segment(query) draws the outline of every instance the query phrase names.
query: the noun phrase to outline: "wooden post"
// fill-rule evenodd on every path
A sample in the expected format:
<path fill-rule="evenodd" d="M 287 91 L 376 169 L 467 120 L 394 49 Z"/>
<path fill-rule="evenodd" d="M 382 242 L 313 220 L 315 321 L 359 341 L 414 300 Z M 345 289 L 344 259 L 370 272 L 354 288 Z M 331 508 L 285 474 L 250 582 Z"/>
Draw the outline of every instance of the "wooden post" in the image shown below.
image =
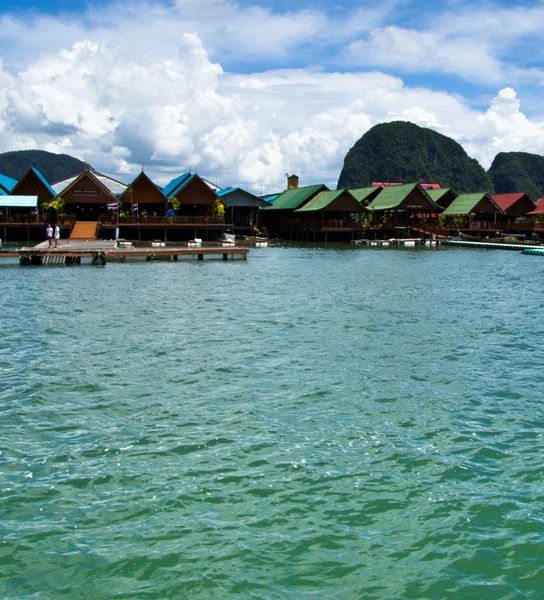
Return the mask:
<path fill-rule="evenodd" d="M 227 261 L 228 259 L 228 254 L 224 253 L 223 256 L 223 261 Z"/>
<path fill-rule="evenodd" d="M 198 261 L 203 261 L 204 259 L 204 255 L 202 254 L 198 254 Z"/>

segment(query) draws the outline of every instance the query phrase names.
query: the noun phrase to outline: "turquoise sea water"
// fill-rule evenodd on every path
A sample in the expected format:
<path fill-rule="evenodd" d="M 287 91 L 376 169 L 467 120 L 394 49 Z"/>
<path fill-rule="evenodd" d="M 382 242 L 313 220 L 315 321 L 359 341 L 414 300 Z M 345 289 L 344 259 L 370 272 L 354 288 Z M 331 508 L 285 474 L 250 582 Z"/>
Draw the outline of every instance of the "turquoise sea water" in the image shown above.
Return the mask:
<path fill-rule="evenodd" d="M 105 268 L 77 267 L 1 268 L 0 353 L 0 594 L 1 598 L 288 599 L 540 599 L 544 597 L 544 384 L 543 367 L 544 259 L 511 252 L 449 249 L 397 250 L 288 247 L 251 250 L 249 261 L 174 263 L 110 264 Z"/>

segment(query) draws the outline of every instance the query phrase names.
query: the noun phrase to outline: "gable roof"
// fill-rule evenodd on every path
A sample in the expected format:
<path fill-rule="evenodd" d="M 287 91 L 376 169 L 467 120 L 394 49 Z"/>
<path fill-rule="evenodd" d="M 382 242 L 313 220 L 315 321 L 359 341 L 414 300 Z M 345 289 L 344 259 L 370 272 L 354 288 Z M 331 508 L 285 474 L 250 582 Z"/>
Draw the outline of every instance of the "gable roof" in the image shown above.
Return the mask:
<path fill-rule="evenodd" d="M 495 201 L 491 195 L 486 192 L 480 192 L 476 193 L 461 194 L 444 210 L 443 215 L 466 215 L 472 212 L 477 212 L 480 204 L 490 203 L 497 213 L 504 214 L 503 210 Z"/>
<path fill-rule="evenodd" d="M 264 202 L 270 203 L 274 201 L 281 193 L 272 193 L 274 194 L 263 195 L 265 196 L 260 196 L 262 200 L 266 201 Z"/>
<path fill-rule="evenodd" d="M 79 174 L 56 183 L 51 186 L 57 196 L 67 191 L 83 178 L 87 176 L 94 180 L 97 185 L 102 188 L 105 192 L 113 197 L 113 199 L 118 199 L 129 186 L 91 169 L 88 169 Z"/>
<path fill-rule="evenodd" d="M 419 195 L 427 206 L 411 205 L 407 205 L 401 209 L 411 209 L 426 208 L 437 209 L 437 205 L 429 195 L 427 191 L 423 189 L 419 183 L 412 183 L 414 184 L 392 185 L 386 186 L 373 200 L 369 206 L 370 210 L 390 210 L 399 208 L 408 198 L 414 192 Z"/>
<path fill-rule="evenodd" d="M 1 194 L 3 189 L 4 193 L 5 194 L 9 193 L 14 188 L 17 183 L 17 180 L 7 176 L 0 173 L 0 192 Z"/>
<path fill-rule="evenodd" d="M 184 188 L 196 175 L 189 173 L 185 173 L 171 180 L 167 185 L 163 187 L 162 191 L 165 196 L 170 199 L 172 197 L 180 190 Z"/>
<path fill-rule="evenodd" d="M 27 177 L 31 173 L 35 175 L 38 179 L 44 186 L 50 194 L 53 199 L 57 195 L 53 189 L 50 184 L 41 173 L 38 169 L 32 166 L 27 171 L 19 180 L 12 190 L 12 192 L 16 192 L 18 187 Z"/>
<path fill-rule="evenodd" d="M 234 188 L 224 188 L 216 192 L 217 196 L 220 197 L 223 202 L 226 206 L 233 206 L 258 207 L 263 208 L 268 206 L 267 202 L 258 196 L 241 188 L 238 187 Z"/>
<path fill-rule="evenodd" d="M 271 205 L 263 209 L 264 211 L 279 210 L 295 210 L 301 206 L 316 194 L 322 191 L 329 191 L 327 187 L 323 184 L 319 184 L 315 185 L 283 191 L 276 199 L 271 202 Z"/>
<path fill-rule="evenodd" d="M 232 193 L 239 190 L 243 191 L 245 191 L 238 187 L 235 188 L 229 187 L 226 188 L 220 189 L 220 190 L 216 192 L 218 196 L 222 197 L 224 196 Z"/>
<path fill-rule="evenodd" d="M 452 188 L 442 188 L 438 189 L 430 189 L 426 190 L 428 194 L 436 203 L 445 195 L 449 192 L 451 191 L 453 192 Z"/>
<path fill-rule="evenodd" d="M 325 209 L 333 203 L 336 199 L 345 194 L 353 201 L 354 210 L 361 210 L 361 205 L 357 199 L 351 194 L 349 190 L 339 189 L 340 190 L 328 191 L 321 191 L 300 208 L 294 211 L 298 213 L 305 212 L 317 212 Z"/>
<path fill-rule="evenodd" d="M 216 184 L 211 182 L 208 180 L 204 178 L 201 178 L 204 183 L 206 183 L 213 191 L 217 193 L 218 191 L 222 189 L 221 187 Z"/>
<path fill-rule="evenodd" d="M 93 178 L 112 195 L 116 197 L 120 196 L 127 189 L 127 185 L 92 169 L 88 169 L 80 173 L 55 183 L 51 187 L 54 192 L 55 196 L 59 195 L 69 188 L 77 181 L 87 174 Z"/>
<path fill-rule="evenodd" d="M 458 197 L 458 193 L 452 188 L 444 188 L 436 189 L 432 189 L 426 190 L 428 194 L 437 205 L 442 209 L 444 209 L 452 203 L 454 199 Z"/>
<path fill-rule="evenodd" d="M 124 191 L 120 194 L 119 198 L 123 197 L 129 189 L 133 188 L 133 187 L 142 177 L 148 180 L 151 185 L 155 187 L 160 194 L 164 195 L 162 188 L 161 188 L 151 180 L 151 178 L 143 171 L 141 171 L 126 187 Z M 166 196 L 165 199 L 166 202 Z"/>
<path fill-rule="evenodd" d="M 32 171 L 44 185 L 53 196 L 55 196 L 55 193 L 49 182 L 48 182 L 38 169 L 34 167 L 30 167 Z"/>
<path fill-rule="evenodd" d="M 360 203 L 364 204 L 366 200 L 371 200 L 378 195 L 381 191 L 381 186 L 370 186 L 370 187 L 351 189 L 349 191 Z"/>
<path fill-rule="evenodd" d="M 540 215 L 544 214 L 544 196 L 543 198 L 539 198 L 536 203 L 536 208 L 532 211 L 527 213 L 527 215 Z"/>
<path fill-rule="evenodd" d="M 525 191 L 520 193 L 500 194 L 492 196 L 495 201 L 505 212 L 520 200 L 526 197 L 534 204 L 532 200 Z"/>

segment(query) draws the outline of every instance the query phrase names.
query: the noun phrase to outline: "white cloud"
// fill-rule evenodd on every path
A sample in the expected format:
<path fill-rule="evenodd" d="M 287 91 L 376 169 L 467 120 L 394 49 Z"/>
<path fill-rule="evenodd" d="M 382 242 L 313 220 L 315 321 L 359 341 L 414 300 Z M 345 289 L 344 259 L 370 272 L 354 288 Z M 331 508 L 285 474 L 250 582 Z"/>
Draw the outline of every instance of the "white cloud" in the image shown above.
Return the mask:
<path fill-rule="evenodd" d="M 320 182 L 335 186 L 346 152 L 373 125 L 383 121 L 408 120 L 452 136 L 487 167 L 498 150 L 543 151 L 543 124 L 526 117 L 514 90 L 503 89 L 485 113 L 472 107 L 462 98 L 446 92 L 406 86 L 400 78 L 378 72 L 328 72 L 319 68 L 260 70 L 250 73 L 228 73 L 209 55 L 228 42 L 246 52 L 260 35 L 257 52 L 266 52 L 266 28 L 284 27 L 284 50 L 297 49 L 297 30 L 303 42 L 319 32 L 328 41 L 327 21 L 319 11 L 278 14 L 256 7 L 244 13 L 240 7 L 222 0 L 208 1 L 209 24 L 203 19 L 201 2 L 181 2 L 175 12 L 157 4 L 137 16 L 136 5 L 129 4 L 120 11 L 128 20 L 115 20 L 115 7 L 102 10 L 102 20 L 89 24 L 68 23 L 65 30 L 73 39 L 71 46 L 44 52 L 11 74 L 0 66 L 0 151 L 38 147 L 57 152 L 66 152 L 128 182 L 142 167 L 160 183 L 198 164 L 199 172 L 224 185 L 240 185 L 254 190 L 275 191 L 283 188 L 285 171 L 301 175 L 301 185 Z M 464 60 L 454 61 L 462 55 L 453 36 L 441 49 L 435 36 L 389 26 L 371 34 L 366 43 L 367 60 L 396 61 L 404 47 L 404 70 L 416 70 L 427 61 L 436 70 L 477 71 L 479 67 L 469 64 L 473 56 L 479 65 L 489 58 L 489 72 L 504 76 L 504 65 L 485 52 L 485 46 L 465 47 Z M 53 42 L 58 46 L 62 24 L 50 18 L 34 21 L 38 27 L 33 40 L 41 40 L 46 22 L 58 36 Z M 338 17 L 331 26 L 351 28 L 346 36 L 366 30 L 364 25 Z M 9 35 L 20 43 L 29 31 L 24 23 L 16 21 Z M 243 23 L 246 29 L 234 38 L 233 27 Z M 262 28 L 246 32 L 257 19 L 263 21 Z M 307 19 L 303 27 L 296 25 L 296 17 Z M 372 15 L 374 25 L 380 21 L 380 12 Z M 274 36 L 267 41 L 274 47 L 279 43 Z"/>
<path fill-rule="evenodd" d="M 482 81 L 494 83 L 504 79 L 504 66 L 493 54 L 491 48 L 480 39 L 469 39 L 449 38 L 438 33 L 404 29 L 396 26 L 390 26 L 372 31 L 367 39 L 354 41 L 348 46 L 347 57 L 352 64 L 367 65 L 400 69 L 410 72 L 439 72 L 456 75 L 471 81 Z"/>
<path fill-rule="evenodd" d="M 468 144 L 469 148 L 476 152 L 480 160 L 485 166 L 489 166 L 497 153 L 505 151 L 522 151 L 540 154 L 544 154 L 544 122 L 534 122 L 528 119 L 520 110 L 520 102 L 512 88 L 503 88 L 493 100 L 490 107 L 485 114 L 478 116 L 478 133 Z"/>

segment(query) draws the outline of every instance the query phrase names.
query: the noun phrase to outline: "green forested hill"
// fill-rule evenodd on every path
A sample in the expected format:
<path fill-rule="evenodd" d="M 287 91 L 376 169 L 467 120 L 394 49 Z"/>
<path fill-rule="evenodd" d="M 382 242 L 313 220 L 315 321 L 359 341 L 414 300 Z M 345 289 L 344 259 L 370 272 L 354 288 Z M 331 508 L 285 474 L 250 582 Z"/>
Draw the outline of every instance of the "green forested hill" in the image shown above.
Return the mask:
<path fill-rule="evenodd" d="M 369 186 L 373 182 L 416 182 L 437 183 L 444 187 L 453 187 L 457 192 L 494 191 L 491 180 L 481 165 L 474 159 L 470 158 L 459 144 L 450 138 L 435 131 L 406 122 L 398 121 L 376 125 L 361 137 L 347 154 L 338 183 L 338 188 L 356 188 Z"/>
<path fill-rule="evenodd" d="M 25 150 L 21 151 L 13 151 L 0 154 L 0 173 L 18 180 L 26 173 L 30 166 L 34 166 L 39 170 L 49 183 L 53 183 L 71 176 L 84 170 L 88 166 L 84 162 L 65 154 L 56 154 L 40 150 Z"/>
<path fill-rule="evenodd" d="M 488 172 L 494 185 L 496 193 L 503 193 L 526 192 L 535 200 L 544 196 L 544 157 L 542 156 L 523 152 L 505 152 L 497 154 Z"/>

